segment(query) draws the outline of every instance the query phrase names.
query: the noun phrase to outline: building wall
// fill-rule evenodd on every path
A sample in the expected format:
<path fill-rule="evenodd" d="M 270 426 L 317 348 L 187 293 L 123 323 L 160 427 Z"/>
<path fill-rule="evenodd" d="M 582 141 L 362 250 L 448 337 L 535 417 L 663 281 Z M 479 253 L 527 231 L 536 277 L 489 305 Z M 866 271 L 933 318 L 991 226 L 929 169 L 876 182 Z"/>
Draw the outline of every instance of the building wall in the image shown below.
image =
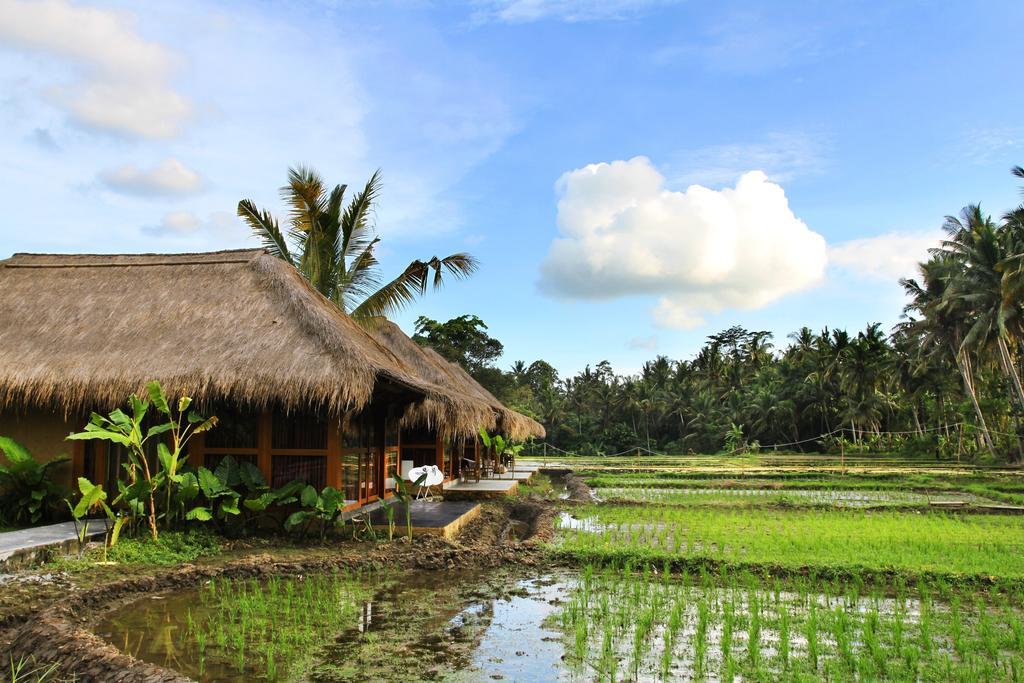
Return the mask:
<path fill-rule="evenodd" d="M 26 447 L 39 461 L 47 462 L 60 455 L 72 456 L 74 444 L 66 440 L 67 435 L 82 426 L 73 424 L 59 415 L 53 413 L 35 412 L 18 414 L 0 412 L 0 436 L 12 438 Z M 56 482 L 71 489 L 72 469 L 70 460 L 55 467 L 51 472 Z M 0 454 L 0 458 L 6 463 L 6 459 Z"/>

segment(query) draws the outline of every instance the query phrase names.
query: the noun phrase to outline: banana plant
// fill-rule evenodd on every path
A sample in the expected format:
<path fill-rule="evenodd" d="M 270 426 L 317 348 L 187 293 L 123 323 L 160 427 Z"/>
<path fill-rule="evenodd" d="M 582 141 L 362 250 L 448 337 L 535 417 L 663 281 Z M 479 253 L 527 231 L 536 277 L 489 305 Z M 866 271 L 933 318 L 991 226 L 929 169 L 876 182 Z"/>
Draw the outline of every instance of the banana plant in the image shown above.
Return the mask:
<path fill-rule="evenodd" d="M 492 436 L 488 433 L 486 429 L 481 428 L 479 432 L 480 438 L 485 448 L 489 449 L 493 448 L 495 456 L 500 459 L 507 455 L 514 467 L 515 460 L 524 448 L 524 444 L 513 444 L 511 440 L 497 434 Z"/>
<path fill-rule="evenodd" d="M 125 502 L 132 506 L 133 501 L 141 501 L 154 540 L 158 539 L 158 512 L 156 500 L 159 491 L 165 494 L 163 517 L 166 526 L 170 526 L 175 519 L 174 509 L 175 489 L 192 483 L 183 477 L 181 469 L 187 459 L 185 447 L 192 436 L 212 429 L 217 423 L 216 417 L 204 418 L 190 408 L 193 399 L 186 396 L 180 397 L 173 411 L 159 382 L 153 381 L 146 385 L 149 401 L 132 394 L 129 399 L 130 415 L 117 408 L 106 416 L 93 412 L 83 431 L 67 436 L 69 440 L 100 439 L 123 446 L 128 452 L 129 462 L 124 465 L 128 476 L 128 484 L 121 488 L 121 494 L 114 502 Z M 145 448 L 151 439 L 157 439 L 158 471 L 151 471 Z M 143 426 L 152 405 L 165 421 L 144 430 Z"/>
<path fill-rule="evenodd" d="M 422 474 L 415 482 L 410 483 L 405 481 L 399 474 L 396 468 L 393 472 L 393 478 L 395 483 L 394 496 L 398 501 L 404 505 L 408 538 L 411 543 L 413 535 L 413 529 L 411 519 L 411 508 L 414 497 L 414 487 L 418 488 L 424 484 L 427 477 L 427 473 Z M 394 533 L 390 527 L 393 517 L 393 513 L 389 516 L 389 541 Z"/>
<path fill-rule="evenodd" d="M 100 509 L 113 524 L 105 524 L 105 537 L 103 547 L 103 558 L 106 562 L 108 548 L 112 548 L 117 542 L 123 526 L 129 519 L 125 516 L 114 512 L 106 503 L 107 494 L 101 485 L 95 484 L 85 477 L 78 477 L 78 485 L 81 496 L 74 506 L 70 501 L 66 501 L 74 520 L 80 556 L 84 548 L 86 539 L 89 534 L 89 520 L 85 519 L 87 515 Z"/>

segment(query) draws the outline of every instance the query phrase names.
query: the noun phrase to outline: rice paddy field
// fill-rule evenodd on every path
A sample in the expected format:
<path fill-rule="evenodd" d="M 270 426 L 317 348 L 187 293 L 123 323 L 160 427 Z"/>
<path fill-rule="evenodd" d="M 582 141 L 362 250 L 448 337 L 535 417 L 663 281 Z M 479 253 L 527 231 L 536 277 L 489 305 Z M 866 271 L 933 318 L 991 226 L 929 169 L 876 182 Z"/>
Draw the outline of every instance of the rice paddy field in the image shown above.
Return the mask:
<path fill-rule="evenodd" d="M 550 564 L 482 572 L 373 570 L 265 580 L 216 580 L 189 592 L 147 597 L 109 616 L 96 630 L 104 639 L 141 658 L 177 669 L 200 681 L 513 680 L 550 681 L 1024 681 L 1024 518 L 1016 503 L 1024 501 L 1024 483 L 1018 470 L 890 459 L 847 461 L 807 456 L 763 456 L 731 459 L 686 456 L 650 459 L 573 459 L 571 469 L 591 487 L 588 501 L 566 499 L 575 485 L 548 473 L 526 494 L 559 501 L 554 535 L 546 545 Z"/>
<path fill-rule="evenodd" d="M 977 467 L 957 462 L 769 454 L 743 457 L 677 456 L 560 459 L 590 486 L 591 502 L 565 507 L 558 520 L 553 553 L 583 568 L 559 616 L 568 665 L 583 678 L 595 680 L 789 680 L 1016 681 L 1024 679 L 1024 483 L 1019 467 Z"/>

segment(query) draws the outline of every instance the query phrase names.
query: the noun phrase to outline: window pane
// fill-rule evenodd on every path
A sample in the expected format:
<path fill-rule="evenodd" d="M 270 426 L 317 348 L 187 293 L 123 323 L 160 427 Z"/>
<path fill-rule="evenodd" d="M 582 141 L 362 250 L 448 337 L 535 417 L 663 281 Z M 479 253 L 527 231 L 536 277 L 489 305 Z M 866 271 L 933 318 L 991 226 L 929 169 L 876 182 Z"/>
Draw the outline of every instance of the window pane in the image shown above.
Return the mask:
<path fill-rule="evenodd" d="M 364 481 L 362 482 L 364 498 L 377 494 L 376 485 L 377 487 L 377 451 L 372 450 L 364 452 Z"/>
<path fill-rule="evenodd" d="M 272 461 L 272 487 L 278 487 L 296 479 L 304 481 L 319 490 L 326 486 L 326 456 L 273 456 Z"/>
<path fill-rule="evenodd" d="M 217 408 L 209 413 L 217 417 L 218 425 L 206 433 L 205 442 L 206 447 L 215 448 L 257 448 L 259 421 L 259 415 L 253 411 L 244 411 L 236 408 L 226 406 Z"/>
<path fill-rule="evenodd" d="M 402 448 L 402 458 L 405 460 L 413 460 L 413 467 L 419 467 L 427 465 L 437 465 L 436 452 L 434 448 Z"/>
<path fill-rule="evenodd" d="M 308 450 L 327 449 L 327 423 L 323 416 L 309 413 L 294 413 L 288 414 L 278 411 L 274 413 L 272 443 L 273 449 L 297 449 Z"/>
<path fill-rule="evenodd" d="M 360 455 L 356 452 L 345 453 L 342 457 L 342 486 L 345 499 L 351 501 L 356 501 L 358 497 L 359 467 Z"/>

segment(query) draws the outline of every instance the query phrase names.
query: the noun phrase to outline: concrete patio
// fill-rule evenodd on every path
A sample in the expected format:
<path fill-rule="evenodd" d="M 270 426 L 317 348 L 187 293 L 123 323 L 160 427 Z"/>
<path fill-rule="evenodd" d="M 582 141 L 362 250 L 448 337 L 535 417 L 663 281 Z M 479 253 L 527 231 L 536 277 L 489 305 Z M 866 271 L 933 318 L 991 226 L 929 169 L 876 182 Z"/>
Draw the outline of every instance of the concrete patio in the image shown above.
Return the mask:
<path fill-rule="evenodd" d="M 469 501 L 434 501 L 421 500 L 412 502 L 411 512 L 412 535 L 436 535 L 451 539 L 467 524 L 480 515 L 480 504 Z M 407 531 L 407 526 L 405 505 L 400 503 L 394 506 L 394 531 L 396 536 L 405 535 Z M 370 522 L 376 532 L 388 533 L 387 516 L 382 506 L 370 513 Z"/>

